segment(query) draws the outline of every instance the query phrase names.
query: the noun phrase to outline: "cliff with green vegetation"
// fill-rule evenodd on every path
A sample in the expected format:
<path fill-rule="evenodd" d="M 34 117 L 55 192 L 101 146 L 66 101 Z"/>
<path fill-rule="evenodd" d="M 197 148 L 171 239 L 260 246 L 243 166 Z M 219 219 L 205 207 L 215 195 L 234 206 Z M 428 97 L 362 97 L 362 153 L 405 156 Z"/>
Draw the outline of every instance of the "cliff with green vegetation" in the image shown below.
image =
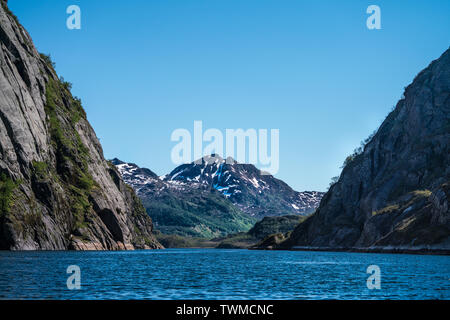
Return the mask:
<path fill-rule="evenodd" d="M 404 96 L 363 148 L 347 159 L 341 175 L 324 196 L 316 213 L 298 226 L 287 240 L 281 244 L 280 248 L 364 250 L 365 251 L 405 251 L 450 252 L 450 214 L 449 210 L 450 162 L 450 48 L 415 77 L 413 82 L 405 89 Z"/>
<path fill-rule="evenodd" d="M 28 33 L 8 9 L 5 2 L 0 0 L 0 74 L 0 249 L 23 250 L 107 250 L 161 247 L 152 233 L 152 222 L 133 190 L 123 182 L 115 167 L 104 159 L 101 145 L 88 121 L 80 100 L 70 94 L 71 85 L 57 76 L 50 57 L 37 52 Z"/>

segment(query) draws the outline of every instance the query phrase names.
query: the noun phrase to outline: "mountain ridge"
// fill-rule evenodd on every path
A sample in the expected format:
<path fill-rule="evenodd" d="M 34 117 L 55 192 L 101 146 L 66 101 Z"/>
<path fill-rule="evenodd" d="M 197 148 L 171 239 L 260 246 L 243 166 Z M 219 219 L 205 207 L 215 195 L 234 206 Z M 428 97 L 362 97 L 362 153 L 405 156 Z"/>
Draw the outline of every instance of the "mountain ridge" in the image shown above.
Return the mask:
<path fill-rule="evenodd" d="M 146 185 L 151 186 L 151 191 L 155 192 L 154 184 L 161 188 L 164 182 L 181 189 L 193 187 L 198 189 L 207 188 L 212 188 L 216 190 L 240 209 L 250 215 L 259 218 L 266 216 L 276 215 L 297 214 L 304 215 L 312 213 L 318 205 L 324 192 L 310 191 L 299 192 L 295 191 L 284 182 L 268 174 L 264 174 L 252 164 L 241 164 L 231 159 L 226 160 L 216 155 L 204 157 L 196 161 L 178 166 L 168 174 L 159 177 L 150 170 L 145 168 L 141 168 L 134 164 L 124 162 L 116 158 L 111 160 L 121 173 L 125 181 L 131 185 L 139 194 L 144 192 Z M 278 201 L 278 207 L 270 211 L 271 202 Z M 143 174 L 142 170 L 149 170 L 152 176 Z"/>
<path fill-rule="evenodd" d="M 191 163 L 178 166 L 168 174 L 159 177 L 151 170 L 139 167 L 133 163 L 128 163 L 115 158 L 111 160 L 124 179 L 136 192 L 143 202 L 147 212 L 155 223 L 155 227 L 164 234 L 198 238 L 219 238 L 241 232 L 247 232 L 260 219 L 267 215 L 278 216 L 289 214 L 305 215 L 314 210 L 321 198 L 321 193 L 315 192 L 298 193 L 290 188 L 287 184 L 271 176 L 263 174 L 252 165 L 242 165 L 231 159 L 227 161 L 216 155 L 211 155 Z M 266 195 L 267 190 L 271 192 Z"/>

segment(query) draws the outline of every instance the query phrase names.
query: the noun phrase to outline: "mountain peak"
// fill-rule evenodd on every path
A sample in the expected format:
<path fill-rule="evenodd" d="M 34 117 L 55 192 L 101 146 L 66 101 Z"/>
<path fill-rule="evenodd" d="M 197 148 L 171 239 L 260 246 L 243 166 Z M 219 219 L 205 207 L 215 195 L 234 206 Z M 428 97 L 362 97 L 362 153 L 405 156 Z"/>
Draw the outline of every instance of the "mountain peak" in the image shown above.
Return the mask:
<path fill-rule="evenodd" d="M 296 192 L 282 181 L 270 175 L 265 175 L 252 164 L 240 164 L 233 160 L 229 163 L 219 156 L 214 155 L 206 156 L 188 164 L 180 165 L 167 175 L 158 178 L 154 175 L 144 175 L 141 170 L 151 170 L 140 168 L 133 164 L 116 161 L 116 166 L 126 182 L 133 186 L 138 194 L 145 197 L 159 189 L 190 190 L 194 192 L 202 192 L 198 190 L 215 190 L 242 210 L 250 215 L 259 217 L 268 216 L 275 216 L 285 214 L 307 214 L 313 212 L 321 200 L 323 193 L 314 191 Z"/>
<path fill-rule="evenodd" d="M 117 158 L 114 158 L 110 160 L 111 163 L 116 166 L 122 164 L 126 163 Z"/>

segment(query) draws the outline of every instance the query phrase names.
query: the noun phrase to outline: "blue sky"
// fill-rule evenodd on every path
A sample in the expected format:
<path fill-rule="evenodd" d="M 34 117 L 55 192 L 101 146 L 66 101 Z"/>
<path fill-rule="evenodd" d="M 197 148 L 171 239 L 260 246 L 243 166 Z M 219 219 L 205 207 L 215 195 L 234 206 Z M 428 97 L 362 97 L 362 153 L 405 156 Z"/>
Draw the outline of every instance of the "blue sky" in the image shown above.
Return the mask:
<path fill-rule="evenodd" d="M 185 128 L 193 132 L 193 120 L 202 120 L 204 128 L 233 129 L 280 129 L 280 168 L 277 176 L 297 190 L 326 190 L 331 177 L 338 175 L 345 157 L 380 124 L 418 72 L 443 53 L 450 46 L 450 1 L 404 1 L 240 0 L 140 0 L 130 1 L 70 0 L 9 0 L 9 6 L 30 33 L 39 52 L 51 53 L 58 73 L 73 84 L 73 94 L 81 98 L 89 119 L 102 143 L 106 159 L 115 157 L 147 167 L 161 175 L 174 169 L 170 156 L 174 142 L 169 141 L 172 130 Z M 69 30 L 66 26 L 66 8 L 73 3 L 81 7 L 82 30 Z M 376 3 L 381 9 L 381 30 L 368 30 L 366 26 L 366 7 Z"/>

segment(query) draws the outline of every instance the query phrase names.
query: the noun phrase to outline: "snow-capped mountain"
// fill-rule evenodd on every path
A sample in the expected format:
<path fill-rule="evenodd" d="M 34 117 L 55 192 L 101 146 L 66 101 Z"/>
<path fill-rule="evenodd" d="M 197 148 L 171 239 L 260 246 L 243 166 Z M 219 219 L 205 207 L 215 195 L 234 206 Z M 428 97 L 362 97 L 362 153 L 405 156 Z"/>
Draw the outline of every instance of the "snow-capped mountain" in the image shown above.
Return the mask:
<path fill-rule="evenodd" d="M 140 168 L 135 164 L 123 162 L 114 158 L 111 163 L 115 165 L 126 183 L 132 186 L 142 201 L 156 228 L 163 233 L 197 237 L 212 238 L 219 237 L 238 232 L 248 231 L 257 220 L 242 211 L 218 191 L 203 183 L 192 181 L 172 180 L 168 177 L 159 177 L 150 170 L 144 168 Z"/>
<path fill-rule="evenodd" d="M 154 183 L 156 179 L 159 180 L 159 177 L 153 172 L 149 169 L 145 168 L 139 168 L 136 164 L 123 162 L 116 158 L 112 160 L 111 159 L 111 163 L 116 166 L 116 167 L 124 179 L 126 179 L 126 182 L 134 187 L 140 186 L 144 186 L 150 183 Z"/>
<path fill-rule="evenodd" d="M 252 164 L 241 164 L 231 159 L 226 160 L 216 155 L 205 157 L 198 161 L 178 166 L 169 174 L 159 177 L 149 169 L 141 168 L 134 164 L 123 162 L 117 159 L 111 161 L 117 167 L 124 180 L 133 187 L 141 198 L 152 197 L 156 194 L 170 190 L 183 192 L 197 190 L 209 190 L 214 189 L 245 213 L 253 217 L 260 218 L 267 216 L 277 216 L 291 214 L 297 214 L 302 215 L 311 213 L 317 208 L 323 195 L 322 192 L 311 191 L 299 192 L 295 191 L 284 182 L 268 174 L 264 174 Z"/>
<path fill-rule="evenodd" d="M 152 197 L 170 192 L 186 192 L 195 189 L 206 189 L 206 185 L 201 183 L 197 183 L 193 181 L 186 182 L 181 180 L 172 180 L 167 178 L 167 176 L 159 176 L 149 169 L 145 168 L 141 168 L 136 165 L 137 164 L 124 162 L 116 158 L 110 161 L 118 170 L 126 183 L 133 187 L 136 193 L 142 198 Z"/>
<path fill-rule="evenodd" d="M 252 164 L 240 164 L 230 158 L 226 160 L 216 155 L 204 157 L 200 164 L 200 161 L 182 165 L 176 168 L 168 175 L 163 178 L 167 181 L 182 181 L 185 183 L 197 183 L 208 186 L 215 189 L 245 212 L 255 217 L 276 216 L 290 214 L 298 214 L 302 215 L 311 213 L 317 208 L 324 193 L 313 191 L 299 192 L 295 191 L 285 183 L 269 174 L 264 174 Z"/>

